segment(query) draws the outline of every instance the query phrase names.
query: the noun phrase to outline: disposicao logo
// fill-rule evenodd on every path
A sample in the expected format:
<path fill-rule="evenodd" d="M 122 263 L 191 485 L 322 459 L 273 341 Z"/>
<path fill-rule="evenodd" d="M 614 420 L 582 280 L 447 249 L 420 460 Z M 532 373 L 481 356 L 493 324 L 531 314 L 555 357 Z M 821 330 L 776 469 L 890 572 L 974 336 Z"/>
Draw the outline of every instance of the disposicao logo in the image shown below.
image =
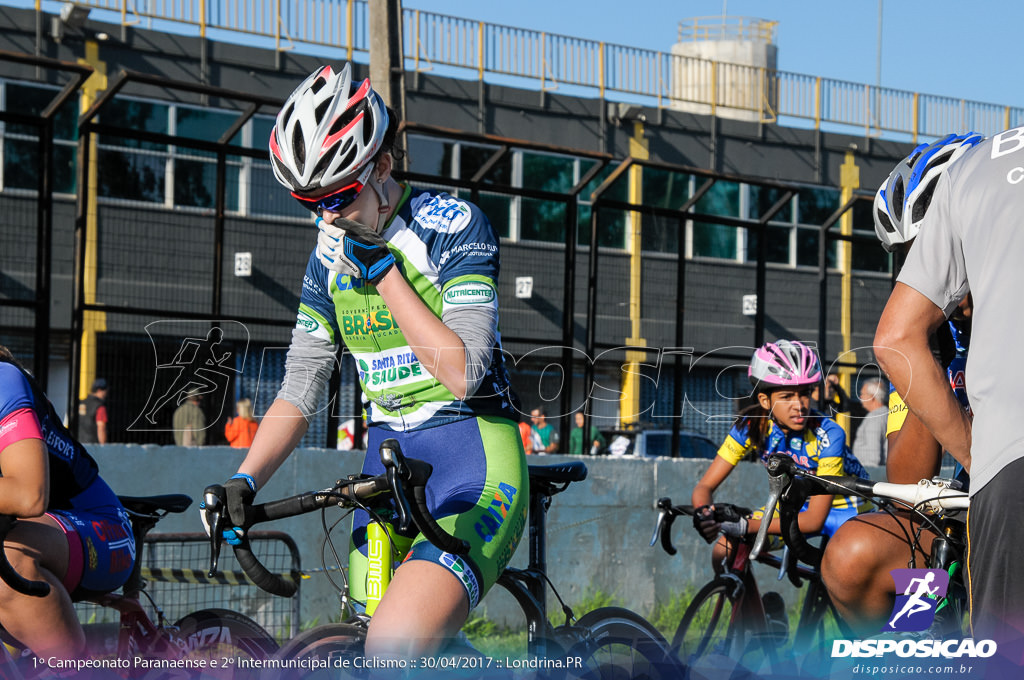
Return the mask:
<path fill-rule="evenodd" d="M 949 574 L 939 569 L 895 569 L 890 572 L 896 585 L 896 596 L 892 613 L 886 625 L 882 628 L 883 632 L 902 631 L 924 631 L 932 625 L 938 604 L 947 591 L 949 582 Z"/>
<path fill-rule="evenodd" d="M 949 573 L 939 569 L 896 569 L 891 572 L 896 588 L 896 596 L 894 606 L 886 624 L 882 629 L 883 637 L 879 639 L 857 640 L 833 640 L 831 657 L 880 657 L 886 654 L 893 653 L 900 657 L 986 658 L 995 655 L 998 646 L 994 640 L 953 639 L 907 638 L 897 634 L 927 630 L 933 624 L 937 607 L 946 593 L 949 585 Z M 886 633 L 898 635 L 890 637 Z"/>

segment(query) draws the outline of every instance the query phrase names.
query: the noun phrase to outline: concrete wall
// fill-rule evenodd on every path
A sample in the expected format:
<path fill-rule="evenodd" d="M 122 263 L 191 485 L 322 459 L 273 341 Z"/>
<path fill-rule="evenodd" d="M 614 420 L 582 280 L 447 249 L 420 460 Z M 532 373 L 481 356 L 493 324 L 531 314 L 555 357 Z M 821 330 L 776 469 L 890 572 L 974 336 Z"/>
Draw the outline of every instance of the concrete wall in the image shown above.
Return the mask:
<path fill-rule="evenodd" d="M 675 557 L 648 545 L 655 525 L 654 500 L 667 495 L 677 503 L 687 503 L 693 486 L 709 465 L 709 461 L 670 459 L 587 459 L 589 479 L 573 485 L 554 499 L 548 517 L 548 576 L 570 607 L 597 590 L 615 596 L 623 605 L 649 616 L 655 603 L 691 586 L 698 587 L 710 578 L 710 549 L 682 517 L 673 531 L 678 553 Z M 196 502 L 186 514 L 167 517 L 159 526 L 158 531 L 202 531 L 197 508 L 204 486 L 229 478 L 243 457 L 243 450 L 217 447 L 193 448 L 118 445 L 92 446 L 103 476 L 118 493 L 125 495 L 188 493 Z M 263 501 L 328 486 L 336 479 L 360 469 L 362 453 L 316 449 L 296 450 L 258 497 Z M 759 508 L 767 495 L 766 476 L 760 464 L 741 464 L 724 484 L 718 499 Z M 319 568 L 322 533 L 319 518 L 316 514 L 281 521 L 264 527 L 289 532 L 300 547 L 303 569 Z M 327 620 L 337 616 L 337 598 L 326 578 L 319 574 L 301 583 L 303 620 Z M 489 617 L 512 624 L 522 620 L 511 597 L 497 587 L 483 600 L 480 611 Z M 787 581 L 777 582 L 771 569 L 757 567 L 761 590 L 779 590 L 790 603 L 797 595 Z M 525 535 L 513 560 L 514 567 L 527 565 L 527 542 Z M 570 460 L 570 456 L 531 457 L 530 464 L 551 464 Z M 348 533 L 338 530 L 335 543 L 344 550 Z M 872 470 L 873 476 L 880 477 L 882 470 Z M 558 607 L 552 598 L 548 607 Z"/>

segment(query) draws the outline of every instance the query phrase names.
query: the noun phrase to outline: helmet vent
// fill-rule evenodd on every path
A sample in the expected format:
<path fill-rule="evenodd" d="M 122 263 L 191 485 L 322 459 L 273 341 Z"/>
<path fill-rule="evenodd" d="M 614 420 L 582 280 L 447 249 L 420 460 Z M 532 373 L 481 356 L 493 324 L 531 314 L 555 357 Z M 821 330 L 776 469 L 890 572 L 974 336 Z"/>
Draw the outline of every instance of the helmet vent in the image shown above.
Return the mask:
<path fill-rule="evenodd" d="M 920 197 L 914 205 L 912 218 L 913 222 L 917 222 L 923 218 L 927 211 L 933 196 L 934 191 L 940 176 L 938 175 L 932 178 L 921 193 Z"/>
<path fill-rule="evenodd" d="M 903 216 L 903 208 L 905 192 L 904 182 L 902 177 L 898 177 L 893 185 L 892 198 L 890 203 L 893 216 L 897 222 L 901 221 Z"/>
<path fill-rule="evenodd" d="M 333 122 L 327 135 L 330 136 L 336 134 L 339 132 L 353 120 L 358 112 L 358 109 L 354 108 L 342 112 Z"/>
<path fill-rule="evenodd" d="M 950 158 L 959 147 L 955 149 L 950 149 L 934 157 L 928 164 L 928 170 L 944 164 L 947 163 Z"/>
<path fill-rule="evenodd" d="M 327 110 L 331 104 L 331 100 L 327 99 L 320 103 L 315 109 L 315 119 L 318 125 L 323 121 L 325 114 Z"/>
<path fill-rule="evenodd" d="M 319 159 L 313 171 L 313 173 L 310 179 L 312 184 L 318 184 L 320 180 L 323 176 L 332 159 L 328 154 Z"/>
<path fill-rule="evenodd" d="M 299 168 L 303 167 L 305 162 L 305 145 L 304 138 L 301 127 L 297 126 L 292 138 L 293 145 L 293 153 L 296 160 L 296 163 Z"/>
<path fill-rule="evenodd" d="M 320 90 L 325 86 L 327 82 L 324 77 L 317 77 L 310 87 L 310 89 L 314 94 L 319 93 Z"/>
<path fill-rule="evenodd" d="M 350 145 L 348 149 L 345 153 L 340 163 L 340 167 L 347 167 L 354 161 L 356 153 L 354 146 Z"/>
<path fill-rule="evenodd" d="M 877 215 L 877 219 L 882 225 L 886 232 L 891 233 L 895 233 L 895 229 L 891 221 L 888 216 L 884 211 L 880 209 L 876 211 Z"/>

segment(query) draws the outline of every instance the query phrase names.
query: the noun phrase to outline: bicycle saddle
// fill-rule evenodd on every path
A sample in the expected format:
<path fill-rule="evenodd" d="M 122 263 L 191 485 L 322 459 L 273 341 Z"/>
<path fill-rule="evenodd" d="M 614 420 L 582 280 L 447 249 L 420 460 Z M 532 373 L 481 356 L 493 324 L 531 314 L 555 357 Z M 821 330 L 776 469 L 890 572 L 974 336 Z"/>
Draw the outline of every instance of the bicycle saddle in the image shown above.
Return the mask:
<path fill-rule="evenodd" d="M 588 471 L 586 465 L 579 460 L 567 463 L 548 465 L 529 465 L 528 469 L 531 482 L 544 482 L 567 483 L 584 480 L 587 476 Z"/>
<path fill-rule="evenodd" d="M 164 511 L 172 513 L 182 513 L 192 504 L 192 498 L 184 494 L 168 494 L 144 497 L 122 496 L 117 496 L 126 510 L 138 514 L 149 515 L 159 511 Z"/>

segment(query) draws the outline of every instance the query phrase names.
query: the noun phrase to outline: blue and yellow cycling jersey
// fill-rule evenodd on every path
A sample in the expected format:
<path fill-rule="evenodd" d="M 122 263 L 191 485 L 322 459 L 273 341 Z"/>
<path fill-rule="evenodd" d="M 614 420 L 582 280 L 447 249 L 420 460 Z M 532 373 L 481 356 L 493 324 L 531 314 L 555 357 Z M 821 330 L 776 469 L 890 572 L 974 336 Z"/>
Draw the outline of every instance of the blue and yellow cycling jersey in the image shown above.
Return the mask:
<path fill-rule="evenodd" d="M 786 433 L 773 419 L 768 419 L 768 428 L 758 455 L 764 463 L 771 454 L 784 454 L 793 459 L 800 468 L 812 474 L 825 475 L 851 475 L 868 479 L 866 471 L 847 446 L 845 432 L 835 421 L 814 410 L 810 415 L 811 420 L 817 419 L 818 424 L 795 433 Z M 757 426 L 758 420 L 743 419 L 733 426 L 718 452 L 718 456 L 734 466 L 755 448 L 748 434 L 752 424 Z M 858 508 L 865 504 L 865 500 L 855 496 L 834 496 L 832 509 Z"/>

